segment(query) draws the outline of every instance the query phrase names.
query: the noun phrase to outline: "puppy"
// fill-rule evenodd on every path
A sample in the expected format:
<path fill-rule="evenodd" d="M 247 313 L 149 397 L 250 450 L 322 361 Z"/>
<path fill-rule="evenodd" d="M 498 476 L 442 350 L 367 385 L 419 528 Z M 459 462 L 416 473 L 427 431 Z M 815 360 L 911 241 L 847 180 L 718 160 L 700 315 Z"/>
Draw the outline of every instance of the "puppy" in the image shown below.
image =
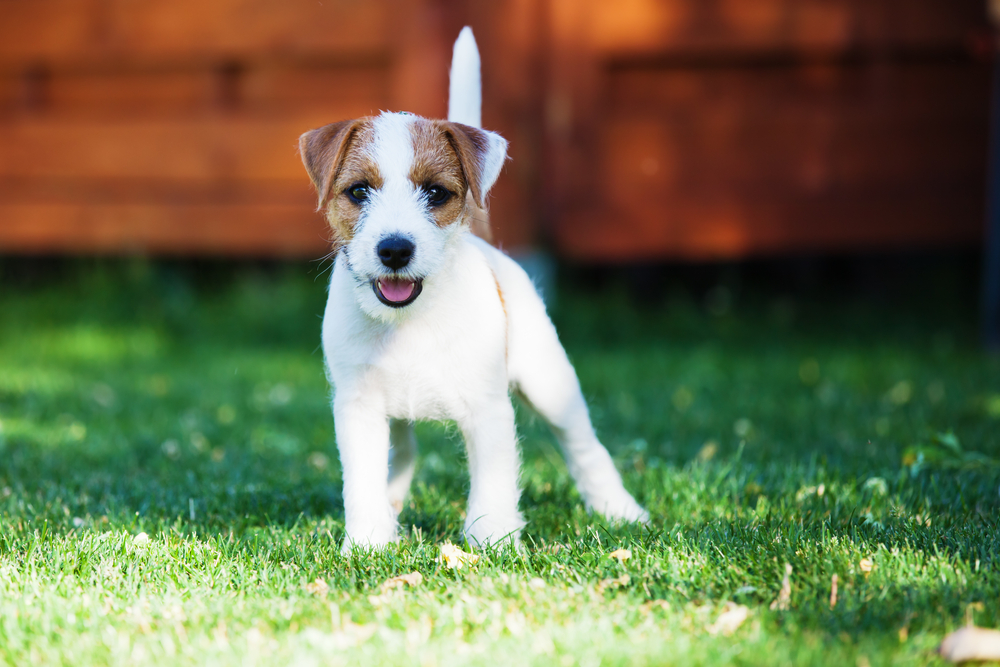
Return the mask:
<path fill-rule="evenodd" d="M 471 483 L 464 534 L 472 546 L 518 541 L 524 521 L 519 510 L 519 456 L 511 392 L 518 395 L 551 425 L 586 505 L 613 521 L 648 521 L 648 515 L 625 489 L 608 453 L 595 436 L 578 380 L 532 282 L 518 264 L 469 230 L 482 215 L 487 195 L 506 159 L 507 142 L 497 134 L 479 128 L 481 103 L 479 53 L 470 28 L 464 28 L 456 42 L 452 64 L 448 121 L 431 120 L 404 113 L 391 113 L 334 123 L 302 135 L 299 150 L 332 231 L 336 256 L 322 328 L 322 341 L 333 399 L 336 439 L 342 463 L 347 536 L 343 548 L 385 545 L 398 539 L 397 519 L 414 473 L 416 448 L 413 423 L 419 419 L 454 420 L 465 438 Z"/>

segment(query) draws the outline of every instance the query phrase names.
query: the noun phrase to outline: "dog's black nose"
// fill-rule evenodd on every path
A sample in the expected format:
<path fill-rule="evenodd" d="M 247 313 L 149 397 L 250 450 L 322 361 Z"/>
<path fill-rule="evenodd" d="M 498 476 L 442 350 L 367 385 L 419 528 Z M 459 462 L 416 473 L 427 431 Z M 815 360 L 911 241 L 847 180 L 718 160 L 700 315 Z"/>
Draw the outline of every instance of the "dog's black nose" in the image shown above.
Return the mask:
<path fill-rule="evenodd" d="M 380 241 L 377 247 L 377 253 L 382 263 L 386 266 L 394 270 L 398 270 L 406 266 L 412 257 L 415 247 L 411 241 L 401 236 L 391 236 Z"/>

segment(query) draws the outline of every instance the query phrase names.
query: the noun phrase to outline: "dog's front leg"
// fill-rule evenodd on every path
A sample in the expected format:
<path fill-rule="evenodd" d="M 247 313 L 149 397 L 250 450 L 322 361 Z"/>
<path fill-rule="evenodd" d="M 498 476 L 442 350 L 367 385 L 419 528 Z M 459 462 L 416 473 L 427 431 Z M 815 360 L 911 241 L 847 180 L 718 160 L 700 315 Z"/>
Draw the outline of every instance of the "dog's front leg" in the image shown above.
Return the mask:
<path fill-rule="evenodd" d="M 473 545 L 498 544 L 508 540 L 517 546 L 524 521 L 518 510 L 520 491 L 518 484 L 520 460 L 517 446 L 514 413 L 509 397 L 505 394 L 473 410 L 467 419 L 460 421 L 468 452 L 471 486 L 464 531 L 467 539 Z"/>
<path fill-rule="evenodd" d="M 343 547 L 346 553 L 356 546 L 381 547 L 397 539 L 396 516 L 388 498 L 389 436 L 389 420 L 379 400 L 359 396 L 343 397 L 339 391 L 334 401 L 335 429 L 343 476 L 343 493 L 347 534 Z"/>

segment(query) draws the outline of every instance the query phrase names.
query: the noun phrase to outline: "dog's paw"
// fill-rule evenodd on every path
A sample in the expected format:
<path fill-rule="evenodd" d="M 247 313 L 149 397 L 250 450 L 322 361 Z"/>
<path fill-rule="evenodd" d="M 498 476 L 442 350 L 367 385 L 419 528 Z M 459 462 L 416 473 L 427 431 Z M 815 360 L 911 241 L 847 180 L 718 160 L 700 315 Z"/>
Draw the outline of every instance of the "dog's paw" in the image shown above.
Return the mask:
<path fill-rule="evenodd" d="M 464 534 L 469 544 L 475 547 L 510 545 L 520 549 L 520 533 L 525 523 L 522 517 L 518 513 L 504 518 L 486 514 L 474 517 L 470 514 L 464 528 Z"/>
<path fill-rule="evenodd" d="M 650 515 L 643 507 L 638 504 L 630 494 L 622 489 L 621 493 L 616 494 L 612 497 L 600 499 L 590 503 L 590 508 L 612 522 L 624 522 L 648 524 L 650 520 Z"/>
<path fill-rule="evenodd" d="M 389 527 L 382 530 L 374 530 L 367 533 L 356 534 L 349 531 L 343 542 L 341 549 L 341 554 L 348 555 L 355 551 L 371 551 L 385 548 L 387 545 L 400 541 L 395 525 L 390 531 Z"/>
<path fill-rule="evenodd" d="M 398 539 L 379 542 L 367 540 L 353 540 L 349 537 L 346 537 L 341 546 L 341 551 L 342 555 L 349 556 L 353 553 L 358 552 L 369 552 L 381 550 L 393 543 L 398 542 Z"/>

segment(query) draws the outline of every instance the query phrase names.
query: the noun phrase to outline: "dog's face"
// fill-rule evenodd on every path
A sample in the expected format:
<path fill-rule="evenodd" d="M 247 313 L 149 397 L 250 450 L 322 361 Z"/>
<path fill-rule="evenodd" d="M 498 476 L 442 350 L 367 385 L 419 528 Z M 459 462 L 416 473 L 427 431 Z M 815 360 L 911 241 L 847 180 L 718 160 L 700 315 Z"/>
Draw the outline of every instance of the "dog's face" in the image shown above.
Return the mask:
<path fill-rule="evenodd" d="M 333 241 L 357 284 L 356 294 L 363 309 L 372 316 L 384 318 L 418 300 L 425 280 L 446 265 L 451 247 L 476 210 L 484 205 L 485 196 L 497 178 L 506 156 L 506 141 L 494 133 L 455 123 L 425 119 L 413 115 L 387 112 L 374 117 L 336 123 L 308 132 L 300 138 L 300 154 L 319 195 L 319 209 L 325 213 L 333 231 Z"/>

